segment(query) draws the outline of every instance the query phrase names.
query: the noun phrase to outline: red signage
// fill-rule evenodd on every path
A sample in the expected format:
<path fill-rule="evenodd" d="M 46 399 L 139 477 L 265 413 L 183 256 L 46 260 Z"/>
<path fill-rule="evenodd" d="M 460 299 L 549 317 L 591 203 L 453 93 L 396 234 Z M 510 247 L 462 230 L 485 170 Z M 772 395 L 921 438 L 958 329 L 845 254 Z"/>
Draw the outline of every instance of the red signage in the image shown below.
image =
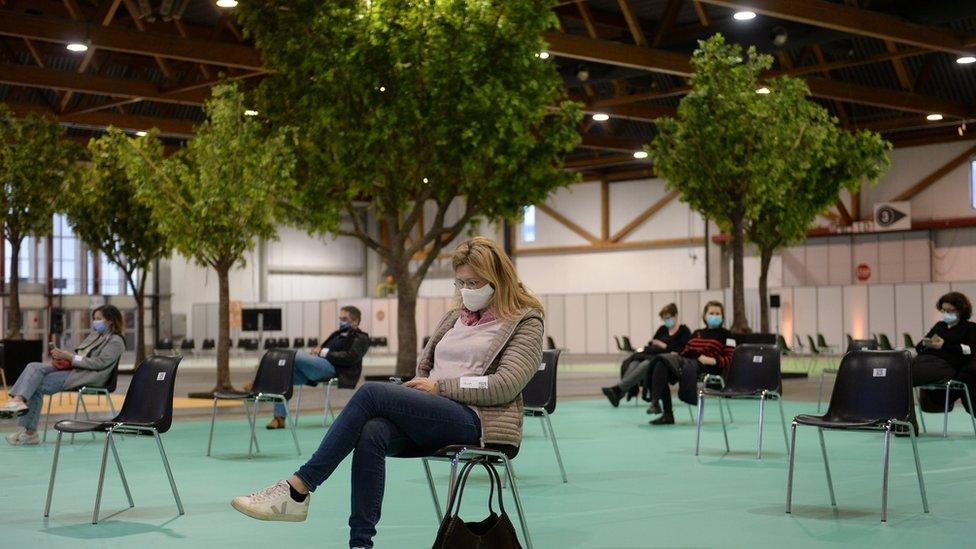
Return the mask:
<path fill-rule="evenodd" d="M 860 263 L 856 268 L 856 274 L 858 281 L 864 282 L 870 279 L 871 275 L 871 270 L 869 266 L 865 263 Z"/>

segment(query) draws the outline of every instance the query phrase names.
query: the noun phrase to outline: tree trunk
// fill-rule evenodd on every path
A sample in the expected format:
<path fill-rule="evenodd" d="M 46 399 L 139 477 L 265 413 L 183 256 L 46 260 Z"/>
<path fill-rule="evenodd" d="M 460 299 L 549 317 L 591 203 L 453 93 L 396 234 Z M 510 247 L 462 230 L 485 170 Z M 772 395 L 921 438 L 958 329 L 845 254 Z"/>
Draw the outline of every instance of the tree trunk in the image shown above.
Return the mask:
<path fill-rule="evenodd" d="M 21 327 L 21 311 L 19 297 L 19 257 L 22 241 L 22 239 L 16 236 L 11 236 L 10 240 L 11 254 L 9 305 L 8 309 L 10 321 L 8 326 L 7 339 L 18 340 L 23 338 Z"/>
<path fill-rule="evenodd" d="M 731 220 L 733 232 L 732 237 L 733 263 L 733 319 L 731 330 L 737 334 L 749 331 L 748 321 L 745 314 L 744 285 L 744 233 L 743 220 L 740 216 Z"/>
<path fill-rule="evenodd" d="M 234 391 L 229 377 L 229 349 L 230 345 L 229 336 L 229 277 L 230 263 L 219 263 L 216 268 L 218 276 L 219 288 L 219 298 L 218 302 L 219 320 L 217 351 L 217 380 L 214 391 Z"/>
<path fill-rule="evenodd" d="M 768 297 L 768 272 L 773 254 L 774 248 L 760 247 L 761 259 L 761 271 L 759 281 L 759 295 L 761 318 L 760 320 L 761 324 L 760 328 L 762 333 L 770 333 Z"/>
<path fill-rule="evenodd" d="M 145 306 L 144 302 L 145 294 L 145 285 L 147 274 L 144 269 L 141 279 L 137 286 L 133 277 L 130 283 L 137 306 L 136 321 L 135 367 L 138 368 L 146 357 L 145 332 Z M 134 271 L 132 277 L 136 276 Z"/>
<path fill-rule="evenodd" d="M 416 313 L 417 295 L 420 284 L 410 274 L 408 261 L 404 261 L 402 265 L 393 265 L 393 271 L 397 281 L 398 317 L 397 321 L 398 339 L 398 348 L 396 368 L 396 376 L 413 376 L 416 370 L 417 360 L 417 342 Z"/>

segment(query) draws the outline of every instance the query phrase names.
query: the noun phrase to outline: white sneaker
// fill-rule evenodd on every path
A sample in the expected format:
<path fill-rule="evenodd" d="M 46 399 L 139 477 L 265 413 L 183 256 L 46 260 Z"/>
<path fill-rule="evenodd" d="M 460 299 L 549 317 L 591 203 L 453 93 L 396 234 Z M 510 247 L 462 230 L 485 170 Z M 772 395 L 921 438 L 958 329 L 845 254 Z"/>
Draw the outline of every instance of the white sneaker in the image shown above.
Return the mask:
<path fill-rule="evenodd" d="M 276 484 L 247 496 L 235 497 L 231 503 L 236 510 L 248 516 L 259 520 L 300 522 L 306 520 L 311 494 L 307 495 L 305 501 L 299 502 L 293 500 L 290 493 L 290 486 L 284 479 Z"/>
<path fill-rule="evenodd" d="M 28 406 L 19 400 L 15 399 L 11 399 L 2 407 L 0 407 L 0 418 L 5 419 L 21 416 L 26 414 L 28 410 Z"/>
<path fill-rule="evenodd" d="M 40 438 L 37 432 L 31 435 L 27 434 L 26 430 L 21 430 L 11 434 L 6 437 L 7 442 L 13 445 L 36 445 L 40 443 Z"/>

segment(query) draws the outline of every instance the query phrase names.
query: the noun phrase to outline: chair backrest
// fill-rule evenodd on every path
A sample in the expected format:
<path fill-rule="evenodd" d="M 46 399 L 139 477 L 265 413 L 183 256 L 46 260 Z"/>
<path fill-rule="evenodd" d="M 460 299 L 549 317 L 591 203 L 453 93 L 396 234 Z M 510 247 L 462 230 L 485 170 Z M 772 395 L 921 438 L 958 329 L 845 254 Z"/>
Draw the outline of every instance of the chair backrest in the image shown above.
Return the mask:
<path fill-rule="evenodd" d="M 313 348 L 319 346 L 319 339 L 316 337 L 312 337 L 308 339 L 308 343 L 307 344 L 309 348 Z"/>
<path fill-rule="evenodd" d="M 263 349 L 268 350 L 274 348 L 278 345 L 276 340 L 272 338 L 269 338 L 264 340 Z"/>
<path fill-rule="evenodd" d="M 780 349 L 781 353 L 787 353 L 791 352 L 791 351 L 786 342 L 784 337 L 781 335 L 777 335 L 777 347 Z"/>
<path fill-rule="evenodd" d="M 797 334 L 794 334 L 795 342 L 796 347 L 799 349 L 803 349 L 804 347 L 800 336 L 797 332 Z"/>
<path fill-rule="evenodd" d="M 287 400 L 291 398 L 293 387 L 293 367 L 296 351 L 287 349 L 269 349 L 262 357 L 252 385 L 251 392 L 255 394 L 260 393 L 279 394 L 284 395 Z"/>
<path fill-rule="evenodd" d="M 842 358 L 826 415 L 842 421 L 863 422 L 879 422 L 891 419 L 908 421 L 912 413 L 913 402 L 910 355 L 905 351 L 856 350 L 848 353 Z"/>
<path fill-rule="evenodd" d="M 553 350 L 557 349 L 557 347 L 554 340 L 552 336 L 546 336 L 546 350 Z"/>
<path fill-rule="evenodd" d="M 156 349 L 163 350 L 173 350 L 173 343 L 171 339 L 167 338 L 164 338 L 156 342 Z"/>
<path fill-rule="evenodd" d="M 820 347 L 824 348 L 829 346 L 823 334 L 818 332 L 817 337 L 817 343 Z"/>
<path fill-rule="evenodd" d="M 293 347 L 296 349 L 301 349 L 305 347 L 305 339 L 300 337 L 294 339 Z"/>
<path fill-rule="evenodd" d="M 879 350 L 879 346 L 877 341 L 873 339 L 858 339 L 856 340 L 852 339 L 849 344 L 847 351 L 847 353 L 862 350 Z"/>
<path fill-rule="evenodd" d="M 168 431 L 172 421 L 173 398 L 176 372 L 182 357 L 153 355 L 145 359 L 136 369 L 128 389 L 121 409 L 118 414 L 112 421 L 117 422 L 145 424 L 154 427 L 160 434 Z"/>
<path fill-rule="evenodd" d="M 110 376 L 106 384 L 106 390 L 111 393 L 115 392 L 117 388 L 118 377 L 119 373 L 119 367 L 121 359 L 121 355 L 115 362 L 112 368 Z"/>
<path fill-rule="evenodd" d="M 632 352 L 636 349 L 634 349 L 628 336 L 624 335 L 626 336 L 622 336 L 622 340 L 624 348 L 625 351 L 630 352 Z"/>
<path fill-rule="evenodd" d="M 854 340 L 853 337 L 849 334 L 845 334 L 846 339 L 848 348 L 850 348 L 852 345 Z"/>
<path fill-rule="evenodd" d="M 889 339 L 885 333 L 881 333 L 879 336 L 879 344 L 880 350 L 893 350 L 893 346 L 891 344 Z"/>
<path fill-rule="evenodd" d="M 818 349 L 812 337 L 813 336 L 807 335 L 808 345 L 811 352 L 811 353 L 816 354 L 820 354 L 820 349 Z"/>
<path fill-rule="evenodd" d="M 906 348 L 914 348 L 915 346 L 913 339 L 909 333 L 903 333 L 904 344 Z"/>
<path fill-rule="evenodd" d="M 181 350 L 191 350 L 195 349 L 195 341 L 191 338 L 189 339 L 185 339 L 182 341 L 180 346 Z"/>
<path fill-rule="evenodd" d="M 560 351 L 556 350 L 544 350 L 542 361 L 537 371 L 522 391 L 523 405 L 527 407 L 544 408 L 550 415 L 555 411 L 557 399 L 556 390 L 558 362 Z"/>
<path fill-rule="evenodd" d="M 623 351 L 624 349 L 618 336 L 614 335 L 614 338 L 616 346 L 619 351 Z"/>
<path fill-rule="evenodd" d="M 202 350 L 211 350 L 215 349 L 215 342 L 214 340 L 210 338 L 205 338 L 207 339 L 204 339 L 201 346 Z"/>
<path fill-rule="evenodd" d="M 744 344 L 735 348 L 726 381 L 726 388 L 730 390 L 754 392 L 758 393 L 764 390 L 782 392 L 780 352 L 776 347 L 766 345 Z"/>

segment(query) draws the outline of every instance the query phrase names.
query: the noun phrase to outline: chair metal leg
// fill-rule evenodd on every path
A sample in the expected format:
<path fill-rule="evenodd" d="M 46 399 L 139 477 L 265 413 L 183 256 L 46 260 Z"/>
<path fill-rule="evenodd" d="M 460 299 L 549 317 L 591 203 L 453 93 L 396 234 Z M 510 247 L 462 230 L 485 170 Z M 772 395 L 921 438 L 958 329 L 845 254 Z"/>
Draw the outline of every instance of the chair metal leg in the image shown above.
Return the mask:
<path fill-rule="evenodd" d="M 923 410 L 921 409 L 920 390 L 921 389 L 915 388 L 915 395 L 919 410 L 918 417 L 920 424 L 922 434 L 927 432 L 925 421 L 925 416 Z"/>
<path fill-rule="evenodd" d="M 527 524 L 521 499 L 518 490 L 515 478 L 515 473 L 511 461 L 506 457 L 502 456 L 502 460 L 504 464 L 510 483 L 522 529 L 524 539 L 525 539 L 527 549 L 532 549 L 533 547 Z"/>
<path fill-rule="evenodd" d="M 298 392 L 295 409 L 293 415 L 292 421 L 293 425 L 297 427 L 299 415 L 300 415 L 301 404 L 302 390 L 303 385 L 298 385 Z"/>
<path fill-rule="evenodd" d="M 703 419 L 704 395 L 700 392 L 698 396 L 698 406 L 696 424 L 697 424 L 696 433 L 696 437 L 695 450 L 694 455 L 697 456 L 699 455 L 700 445 L 700 440 L 701 430 Z"/>
<path fill-rule="evenodd" d="M 297 435 L 296 431 L 296 427 L 294 423 L 291 423 L 290 429 L 296 449 L 297 454 L 301 456 L 301 452 Z M 283 398 L 281 398 L 280 401 L 283 405 L 287 407 L 287 401 Z"/>
<path fill-rule="evenodd" d="M 170 465 L 165 452 L 159 433 L 154 430 L 153 433 L 157 443 L 158 447 L 164 466 L 178 509 L 180 515 L 184 515 L 184 510 L 177 488 L 171 469 Z"/>
<path fill-rule="evenodd" d="M 726 449 L 726 453 L 730 453 L 730 447 L 727 434 L 727 430 L 725 416 L 721 403 L 719 403 L 719 409 L 721 422 Z"/>
<path fill-rule="evenodd" d="M 107 401 L 109 405 L 111 413 L 113 418 L 117 415 L 117 412 L 111 397 L 110 393 L 106 392 L 105 394 L 106 394 Z"/>
<path fill-rule="evenodd" d="M 108 451 L 111 440 L 112 432 L 110 429 L 106 434 L 100 465 L 99 474 L 94 507 L 92 518 L 92 524 L 97 524 L 105 473 Z"/>
<path fill-rule="evenodd" d="M 541 416 L 539 416 L 541 426 L 543 435 L 545 438 L 549 438 L 549 434 L 546 428 L 546 423 L 545 419 Z"/>
<path fill-rule="evenodd" d="M 436 521 L 438 524 L 443 520 L 444 516 L 439 500 L 431 472 L 429 462 L 425 457 L 422 461 L 435 509 L 436 517 Z"/>
<path fill-rule="evenodd" d="M 552 426 L 549 414 L 543 409 L 543 416 L 548 427 L 548 429 L 556 457 L 561 473 L 562 479 L 564 483 L 568 483 L 566 472 L 564 466 Z"/>
<path fill-rule="evenodd" d="M 887 522 L 887 508 L 889 477 L 890 437 L 891 439 L 891 424 L 888 424 L 884 432 L 883 465 L 882 507 L 882 515 L 881 522 Z"/>
<path fill-rule="evenodd" d="M 727 421 L 731 424 L 734 423 L 734 419 L 732 415 L 731 404 L 731 399 L 720 399 L 724 402 L 728 416 L 729 421 Z"/>
<path fill-rule="evenodd" d="M 696 418 L 691 405 L 687 405 L 687 409 L 689 414 L 690 419 L 692 422 L 696 422 Z"/>
<path fill-rule="evenodd" d="M 949 404 L 951 382 L 947 382 L 945 387 L 944 410 L 944 416 L 943 421 L 944 425 L 943 432 L 943 438 L 947 438 Z"/>
<path fill-rule="evenodd" d="M 53 395 L 48 395 L 47 411 L 45 415 L 44 431 L 42 438 L 42 442 L 46 442 L 46 439 L 48 430 L 49 420 L 51 412 L 51 408 L 53 401 Z M 973 430 L 976 432 L 976 429 Z"/>
<path fill-rule="evenodd" d="M 929 509 L 920 461 L 918 451 L 916 438 L 913 427 L 910 423 L 906 423 L 909 432 L 909 436 L 912 444 L 913 453 L 915 462 L 916 472 L 919 484 L 920 493 L 923 505 L 923 510 L 925 513 L 929 513 Z"/>
<path fill-rule="evenodd" d="M 253 425 L 252 424 L 252 417 L 251 410 L 248 406 L 248 402 L 246 399 L 243 403 L 249 424 L 251 426 L 256 425 L 257 417 L 257 406 L 255 405 L 253 416 Z M 250 444 L 253 443 L 255 452 L 260 453 L 260 449 L 255 435 L 252 428 L 251 440 L 249 442 L 249 454 L 250 452 Z"/>
<path fill-rule="evenodd" d="M 49 517 L 51 503 L 59 456 L 60 449 L 63 433 L 59 431 L 54 452 L 47 496 L 45 505 L 44 514 L 45 518 Z M 53 399 L 53 394 L 51 398 Z"/>
<path fill-rule="evenodd" d="M 784 441 L 786 445 L 787 452 L 790 452 L 789 438 L 787 432 L 784 410 L 782 396 L 776 393 L 776 397 L 779 407 L 779 411 L 781 418 L 781 423 L 782 429 L 784 436 Z"/>
<path fill-rule="evenodd" d="M 134 504 L 126 477 L 119 457 L 113 437 L 107 437 L 110 441 L 110 445 L 120 476 L 122 483 L 130 508 L 134 507 Z"/>
<path fill-rule="evenodd" d="M 794 469 L 795 459 L 795 448 L 797 423 L 794 421 L 791 426 L 791 433 L 792 433 L 790 445 L 787 486 L 786 497 L 786 514 L 790 514 L 791 512 Z"/>
<path fill-rule="evenodd" d="M 830 499 L 832 506 L 836 507 L 836 502 L 834 488 L 832 482 L 832 478 L 830 470 L 828 458 L 822 429 L 818 428 L 818 433 L 824 464 Z M 795 445 L 791 447 L 791 452 L 795 449 Z"/>
<path fill-rule="evenodd" d="M 758 422 L 757 445 L 757 454 L 756 459 L 761 459 L 762 455 L 762 440 L 763 432 L 764 416 L 766 393 L 764 392 L 760 395 L 759 404 L 760 402 Z"/>
<path fill-rule="evenodd" d="M 252 449 L 256 441 L 256 435 L 255 431 L 256 423 L 256 418 L 258 414 L 259 402 L 258 400 L 253 400 L 253 413 L 249 417 L 250 436 L 249 441 L 248 456 L 249 460 L 252 456 Z"/>
<path fill-rule="evenodd" d="M 78 419 L 79 406 L 83 404 L 83 396 L 79 392 L 77 395 L 77 399 L 75 403 L 75 408 L 74 413 L 72 419 Z M 75 438 L 75 433 L 71 433 L 69 444 L 73 445 Z M 86 413 L 87 416 L 87 410 Z"/>
<path fill-rule="evenodd" d="M 325 402 L 323 418 L 323 426 L 329 426 L 329 415 L 331 412 L 334 420 L 335 415 L 332 412 L 331 400 L 332 392 L 332 385 L 330 382 L 326 382 L 325 395 Z"/>
<path fill-rule="evenodd" d="M 215 419 L 218 399 L 214 397 L 212 408 L 212 414 L 210 426 L 208 442 L 207 451 L 206 455 L 209 457 L 211 456 L 211 450 L 215 424 Z"/>
<path fill-rule="evenodd" d="M 963 390 L 969 412 L 974 434 L 976 437 L 976 416 L 973 416 L 976 412 L 973 408 L 970 394 L 967 386 L 964 385 Z"/>

